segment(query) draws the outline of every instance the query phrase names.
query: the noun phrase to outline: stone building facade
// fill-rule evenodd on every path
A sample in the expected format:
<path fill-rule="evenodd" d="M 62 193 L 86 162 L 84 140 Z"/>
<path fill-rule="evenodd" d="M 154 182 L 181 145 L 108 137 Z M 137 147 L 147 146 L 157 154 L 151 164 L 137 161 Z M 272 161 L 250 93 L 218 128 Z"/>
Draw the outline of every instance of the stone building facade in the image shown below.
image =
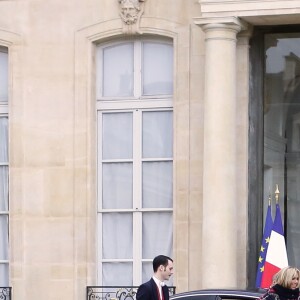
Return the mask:
<path fill-rule="evenodd" d="M 178 292 L 203 288 L 239 288 L 254 287 L 258 251 L 263 223 L 265 199 L 277 183 L 281 189 L 280 197 L 290 261 L 297 266 L 299 245 L 293 242 L 300 232 L 297 216 L 298 206 L 298 134 L 297 106 L 299 53 L 300 21 L 300 0 L 87 0 L 83 1 L 1 0 L 0 5 L 0 44 L 4 57 L 1 68 L 3 72 L 0 103 L 0 117 L 4 118 L 1 141 L 8 155 L 3 157 L 0 166 L 5 169 L 2 179 L 2 236 L 5 241 L 0 259 L 2 284 L 13 287 L 13 299 L 34 300 L 41 299 L 85 299 L 86 286 L 107 283 L 138 285 L 146 278 L 143 263 L 149 267 L 154 250 L 147 252 L 142 244 L 153 244 L 174 258 L 175 275 L 172 282 Z M 128 151 L 143 158 L 122 157 L 128 137 L 122 141 L 111 140 L 112 132 L 103 130 L 112 113 L 125 111 L 134 117 L 116 129 L 122 131 L 127 125 L 136 136 Z M 151 124 L 151 130 L 166 138 L 157 148 L 163 148 L 159 154 L 145 158 L 137 149 L 144 129 L 145 112 L 161 112 Z M 147 197 L 168 198 L 165 205 L 147 206 L 129 202 L 128 207 L 118 203 L 111 205 L 110 194 L 136 199 L 150 190 L 142 184 L 147 175 L 154 186 Z M 121 250 L 123 246 L 111 237 L 125 238 L 120 228 L 125 220 L 105 218 L 109 214 L 129 214 L 130 228 L 128 235 L 132 245 L 127 256 Z M 151 211 L 149 224 L 162 223 L 161 233 L 169 240 L 161 249 L 153 239 L 155 232 L 147 233 L 142 215 Z M 278 50 L 282 42 L 288 50 L 279 58 L 285 58 L 283 70 L 272 71 L 276 61 L 265 61 L 268 49 Z M 137 168 L 126 170 L 120 182 L 114 177 L 112 168 L 105 172 L 108 163 L 119 165 L 125 162 Z M 129 282 L 121 276 L 117 265 L 122 263 L 131 275 Z M 154 162 L 152 173 L 136 174 L 148 162 Z M 130 193 L 125 189 L 131 176 L 135 182 Z M 115 79 L 122 76 L 120 87 L 120 94 L 116 93 Z M 112 145 L 105 159 L 106 137 Z M 163 170 L 162 184 L 153 178 Z M 155 189 L 164 191 L 166 185 L 167 197 L 159 196 Z M 123 187 L 114 192 L 116 181 Z M 162 134 L 156 121 L 165 126 Z M 114 145 L 122 150 L 113 153 Z M 297 46 L 290 46 L 290 38 Z"/>

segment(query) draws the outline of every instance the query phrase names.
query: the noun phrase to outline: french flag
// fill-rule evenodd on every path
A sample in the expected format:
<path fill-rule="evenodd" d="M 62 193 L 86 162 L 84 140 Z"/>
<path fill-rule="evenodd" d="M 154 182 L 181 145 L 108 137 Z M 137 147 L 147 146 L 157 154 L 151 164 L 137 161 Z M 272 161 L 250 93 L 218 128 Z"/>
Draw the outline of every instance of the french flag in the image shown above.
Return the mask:
<path fill-rule="evenodd" d="M 260 250 L 258 262 L 256 280 L 256 287 L 259 288 L 261 287 L 262 277 L 264 270 L 265 263 L 267 251 L 273 226 L 273 221 L 271 211 L 271 197 L 269 197 L 269 202 L 266 217 L 265 225 Z"/>
<path fill-rule="evenodd" d="M 262 276 L 261 287 L 264 288 L 269 288 L 272 283 L 272 279 L 274 274 L 284 267 L 288 266 L 288 262 L 287 253 L 282 222 L 280 208 L 278 202 L 276 205 L 276 212 L 274 221 L 272 229 L 269 243 L 266 256 L 266 259 Z"/>

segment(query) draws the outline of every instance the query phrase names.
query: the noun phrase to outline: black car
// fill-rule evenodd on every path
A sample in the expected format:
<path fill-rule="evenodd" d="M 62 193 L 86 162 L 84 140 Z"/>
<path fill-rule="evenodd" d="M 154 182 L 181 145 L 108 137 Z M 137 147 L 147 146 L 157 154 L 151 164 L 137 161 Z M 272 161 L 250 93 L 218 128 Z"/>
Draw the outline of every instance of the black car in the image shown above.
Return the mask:
<path fill-rule="evenodd" d="M 210 289 L 212 290 L 201 290 L 186 292 L 175 294 L 170 297 L 170 300 L 221 300 L 225 299 L 232 300 L 253 300 L 257 299 L 263 295 L 264 291 L 258 291 L 260 292 L 255 291 L 237 290 Z"/>

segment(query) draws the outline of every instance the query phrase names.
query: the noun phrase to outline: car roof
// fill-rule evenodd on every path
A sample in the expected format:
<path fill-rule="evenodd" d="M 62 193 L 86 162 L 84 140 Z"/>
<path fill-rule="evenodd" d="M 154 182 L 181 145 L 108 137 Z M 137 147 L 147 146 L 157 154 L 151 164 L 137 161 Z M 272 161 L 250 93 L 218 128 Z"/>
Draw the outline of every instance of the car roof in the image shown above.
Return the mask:
<path fill-rule="evenodd" d="M 204 290 L 198 290 L 186 292 L 181 293 L 172 295 L 170 299 L 200 299 L 211 298 L 219 296 L 222 296 L 222 298 L 228 298 L 232 297 L 235 299 L 252 299 L 259 298 L 263 293 L 263 291 L 238 290 L 222 289 L 208 289 Z"/>

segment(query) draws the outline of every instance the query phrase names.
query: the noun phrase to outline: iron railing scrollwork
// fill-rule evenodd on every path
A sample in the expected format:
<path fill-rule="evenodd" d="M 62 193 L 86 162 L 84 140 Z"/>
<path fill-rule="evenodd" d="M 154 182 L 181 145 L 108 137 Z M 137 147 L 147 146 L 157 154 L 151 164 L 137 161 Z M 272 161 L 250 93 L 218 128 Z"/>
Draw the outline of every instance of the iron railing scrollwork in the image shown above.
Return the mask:
<path fill-rule="evenodd" d="M 87 289 L 86 300 L 135 300 L 138 287 L 139 286 L 87 286 Z M 172 287 L 168 287 L 169 289 L 169 294 L 171 295 L 175 294 L 175 288 L 173 285 Z"/>
<path fill-rule="evenodd" d="M 11 298 L 12 292 L 12 288 L 10 287 L 0 287 L 0 300 L 9 300 L 13 299 Z"/>

